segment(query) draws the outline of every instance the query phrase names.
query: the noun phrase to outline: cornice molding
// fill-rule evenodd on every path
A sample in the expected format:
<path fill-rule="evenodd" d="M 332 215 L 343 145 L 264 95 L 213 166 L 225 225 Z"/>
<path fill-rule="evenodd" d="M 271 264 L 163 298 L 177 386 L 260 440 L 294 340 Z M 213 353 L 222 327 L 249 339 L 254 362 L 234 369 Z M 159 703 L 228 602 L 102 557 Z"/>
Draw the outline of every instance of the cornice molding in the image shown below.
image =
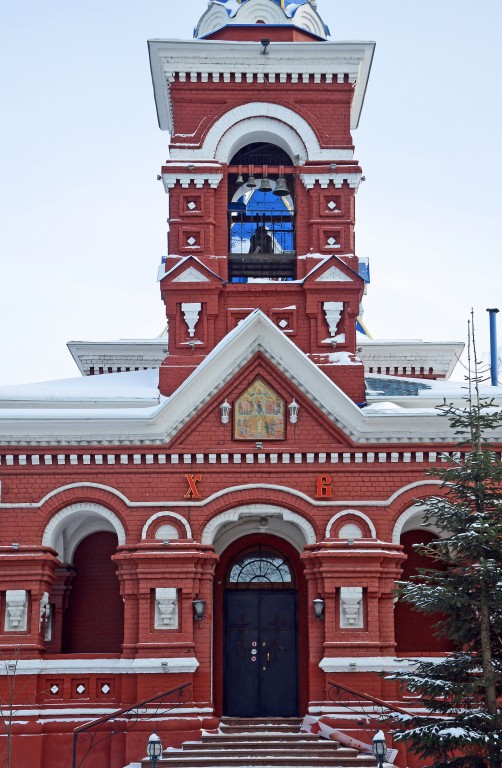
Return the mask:
<path fill-rule="evenodd" d="M 354 85 L 351 128 L 358 127 L 373 58 L 375 46 L 374 42 L 273 42 L 266 57 L 261 55 L 262 45 L 258 42 L 209 41 L 203 40 L 187 41 L 167 40 L 149 40 L 150 61 L 154 91 L 160 128 L 175 133 L 170 95 L 170 86 L 173 81 L 212 82 L 226 81 L 255 82 L 276 81 L 286 83 L 304 82 L 314 86 L 322 83 L 347 82 Z"/>

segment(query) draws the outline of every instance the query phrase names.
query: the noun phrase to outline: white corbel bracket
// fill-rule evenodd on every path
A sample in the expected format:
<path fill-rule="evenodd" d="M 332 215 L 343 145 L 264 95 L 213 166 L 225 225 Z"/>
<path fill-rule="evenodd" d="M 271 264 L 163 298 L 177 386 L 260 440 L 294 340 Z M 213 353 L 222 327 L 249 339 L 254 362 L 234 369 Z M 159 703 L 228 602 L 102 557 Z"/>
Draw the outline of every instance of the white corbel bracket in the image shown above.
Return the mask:
<path fill-rule="evenodd" d="M 331 338 L 335 338 L 339 326 L 344 306 L 343 302 L 324 302 L 323 307 Z"/>
<path fill-rule="evenodd" d="M 364 627 L 363 606 L 363 591 L 362 587 L 342 587 L 340 590 L 340 628 L 352 628 L 356 629 Z"/>
<path fill-rule="evenodd" d="M 176 588 L 157 588 L 155 591 L 155 629 L 176 629 L 178 626 L 178 592 Z"/>
<path fill-rule="evenodd" d="M 200 314 L 202 307 L 202 303 L 182 303 L 181 306 L 185 321 L 188 327 L 189 335 L 190 338 L 193 338 L 195 334 L 195 328 L 199 320 Z"/>
<path fill-rule="evenodd" d="M 24 590 L 7 590 L 5 594 L 5 617 L 4 630 L 7 632 L 18 632 L 27 630 L 28 596 L 28 592 Z"/>

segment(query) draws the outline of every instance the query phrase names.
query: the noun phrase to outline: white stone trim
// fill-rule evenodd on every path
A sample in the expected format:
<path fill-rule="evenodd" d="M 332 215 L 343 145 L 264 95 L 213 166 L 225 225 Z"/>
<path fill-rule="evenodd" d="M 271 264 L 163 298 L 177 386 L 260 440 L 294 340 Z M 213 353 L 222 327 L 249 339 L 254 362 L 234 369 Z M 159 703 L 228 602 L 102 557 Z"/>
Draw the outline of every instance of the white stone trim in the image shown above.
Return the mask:
<path fill-rule="evenodd" d="M 68 463 L 72 466 L 97 466 L 122 464 L 130 466 L 131 470 L 147 465 L 178 465 L 182 463 L 188 464 L 194 461 L 198 464 L 241 464 L 243 453 L 219 453 L 173 454 L 145 452 L 141 453 L 123 453 L 75 454 L 71 448 L 62 454 L 58 454 L 58 464 L 63 465 Z M 363 452 L 354 450 L 350 452 L 338 453 L 292 453 L 287 452 L 275 453 L 260 453 L 256 455 L 258 463 L 267 464 L 290 464 L 293 460 L 297 464 L 353 464 L 396 463 L 417 464 L 428 463 L 433 464 L 444 463 L 446 454 L 400 451 Z M 51 467 L 54 456 L 50 454 L 29 456 L 30 462 L 23 460 L 29 457 L 7 454 L 0 457 L 0 465 L 30 467 Z M 247 463 L 254 463 L 255 454 L 249 453 L 245 455 Z M 44 460 L 42 466 L 40 459 Z"/>
<path fill-rule="evenodd" d="M 177 629 L 179 625 L 178 606 L 179 600 L 177 587 L 159 587 L 155 589 L 155 612 L 154 627 L 158 630 L 170 630 Z"/>
<path fill-rule="evenodd" d="M 347 182 L 348 186 L 353 189 L 358 190 L 362 179 L 362 173 L 345 172 L 325 174 L 319 173 L 305 173 L 299 174 L 304 185 L 308 190 L 313 189 L 317 182 L 322 189 L 327 189 L 331 182 L 337 190 L 342 187 L 344 182 Z"/>
<path fill-rule="evenodd" d="M 439 531 L 435 526 L 431 525 L 426 526 L 422 525 L 423 515 L 426 508 L 424 504 L 415 504 L 400 515 L 393 528 L 392 539 L 393 544 L 401 544 L 401 537 L 407 524 L 415 518 L 416 522 L 414 529 L 427 531 L 440 535 Z M 442 485 L 441 481 L 434 481 L 437 487 Z"/>
<path fill-rule="evenodd" d="M 295 155 L 299 156 L 299 163 L 303 164 L 308 160 L 322 160 L 328 163 L 343 159 L 353 160 L 353 150 L 321 149 L 317 137 L 309 123 L 297 113 L 286 107 L 269 102 L 251 102 L 228 111 L 211 127 L 206 136 L 201 149 L 191 149 L 171 148 L 171 160 L 182 160 L 186 162 L 208 159 L 214 159 L 226 164 L 239 148 L 248 143 L 250 134 L 264 135 L 286 151 L 294 159 Z"/>
<path fill-rule="evenodd" d="M 229 163 L 233 156 L 245 145 L 254 142 L 271 143 L 280 147 L 290 156 L 292 165 L 296 156 L 301 164 L 307 161 L 308 151 L 304 142 L 295 130 L 287 124 L 275 118 L 256 116 L 239 121 L 228 129 L 219 142 L 215 151 L 215 157 L 221 162 Z M 237 108 L 234 112 L 242 110 Z"/>
<path fill-rule="evenodd" d="M 274 505 L 270 505 L 261 503 L 263 504 L 252 504 L 240 506 L 217 515 L 208 522 L 202 531 L 201 544 L 211 545 L 213 544 L 221 527 L 230 522 L 237 522 L 248 516 L 256 516 L 279 517 L 285 521 L 293 524 L 301 530 L 304 536 L 306 545 L 312 544 L 316 544 L 316 535 L 313 527 L 304 517 L 285 508 Z"/>
<path fill-rule="evenodd" d="M 175 512 L 165 511 L 161 512 L 157 512 L 149 518 L 143 527 L 141 537 L 142 541 L 148 538 L 148 531 L 153 522 L 160 518 L 175 519 L 183 525 L 185 529 L 187 539 L 192 539 L 192 531 L 189 522 L 181 515 Z"/>
<path fill-rule="evenodd" d="M 172 107 L 170 97 L 170 84 L 176 76 L 182 81 L 218 82 L 222 79 L 228 82 L 232 77 L 237 83 L 244 79 L 248 82 L 278 81 L 282 83 L 295 82 L 311 83 L 313 87 L 328 82 L 343 82 L 347 80 L 355 86 L 351 112 L 351 128 L 356 129 L 359 122 L 370 72 L 375 46 L 373 42 L 341 42 L 321 41 L 272 43 L 267 56 L 261 55 L 261 44 L 257 41 L 209 41 L 151 40 L 149 44 L 151 69 L 159 124 L 161 129 L 170 131 L 174 137 Z"/>
<path fill-rule="evenodd" d="M 202 508 L 216 500 L 235 492 L 261 489 L 281 491 L 308 502 L 312 507 L 348 507 L 348 505 L 372 507 L 379 508 L 388 506 L 393 503 L 403 494 L 416 488 L 441 485 L 441 481 L 431 480 L 420 480 L 399 489 L 387 499 L 375 501 L 370 499 L 366 500 L 320 501 L 302 492 L 292 488 L 276 484 L 269 484 L 255 483 L 229 487 L 221 490 L 200 501 L 139 501 L 135 502 L 131 501 L 120 492 L 109 486 L 92 483 L 78 483 L 62 486 L 46 495 L 41 501 L 10 504 L 6 503 L 0 503 L 0 509 L 37 509 L 41 507 L 51 498 L 65 491 L 73 489 L 90 488 L 100 489 L 115 495 L 123 501 L 130 508 L 154 508 L 165 507 Z M 159 514 L 176 514 L 163 512 Z M 350 514 L 354 514 L 354 510 L 350 510 Z"/>
<path fill-rule="evenodd" d="M 28 625 L 28 618 L 29 592 L 25 590 L 8 590 L 5 591 L 5 605 L 4 632 L 9 633 L 13 633 L 26 632 Z"/>
<path fill-rule="evenodd" d="M 202 303 L 198 302 L 182 302 L 181 308 L 185 322 L 188 328 L 188 333 L 190 338 L 195 337 L 195 329 L 200 317 L 200 314 L 202 310 Z"/>
<path fill-rule="evenodd" d="M 75 550 L 78 544 L 87 536 L 104 528 L 95 525 L 95 518 L 106 521 L 116 533 L 118 538 L 118 546 L 123 546 L 127 540 L 124 526 L 116 514 L 102 505 L 94 503 L 76 503 L 61 510 L 53 516 L 45 528 L 41 545 L 54 548 L 67 562 L 71 562 Z M 72 532 L 68 542 L 64 542 L 64 552 L 58 552 L 61 548 L 60 537 L 70 519 L 81 517 L 85 521 L 85 525 Z M 93 515 L 94 519 L 89 520 L 89 515 Z M 109 526 L 104 530 L 110 530 Z"/>
<path fill-rule="evenodd" d="M 377 539 L 376 529 L 373 523 L 369 517 L 363 513 L 352 509 L 346 509 L 335 514 L 329 521 L 326 528 L 326 539 L 331 538 L 331 531 L 335 523 L 340 519 L 346 516 L 352 516 L 364 520 L 369 529 L 371 538 Z"/>
<path fill-rule="evenodd" d="M 195 268 L 191 266 L 189 268 L 182 272 L 171 281 L 174 283 L 190 283 L 188 282 L 197 283 L 210 282 L 209 278 L 201 273 Z M 163 277 L 167 276 L 164 273 Z"/>
<path fill-rule="evenodd" d="M 342 586 L 340 589 L 340 628 L 345 629 L 360 629 L 364 627 L 363 587 L 348 587 Z"/>
<path fill-rule="evenodd" d="M 163 657 L 165 658 L 131 659 L 106 659 L 100 658 L 90 659 L 20 659 L 16 660 L 16 675 L 35 675 L 42 674 L 65 675 L 71 674 L 75 675 L 88 674 L 91 669 L 93 674 L 158 674 L 162 672 L 173 673 L 194 673 L 200 664 L 195 657 Z M 8 660 L 0 665 L 0 676 L 8 675 L 7 668 L 10 662 Z"/>
<path fill-rule="evenodd" d="M 355 657 L 351 658 L 337 657 L 338 658 L 325 657 L 320 661 L 319 666 L 325 673 L 358 672 L 386 672 L 390 673 L 400 671 L 411 671 L 414 667 L 414 661 L 418 662 L 425 659 L 417 657 L 408 657 L 405 659 L 400 659 L 392 657 Z M 432 663 L 439 663 L 444 661 L 445 657 L 427 657 L 426 660 Z"/>
<path fill-rule="evenodd" d="M 213 189 L 217 188 L 223 178 L 223 173 L 163 173 L 162 179 L 166 193 L 179 182 L 182 188 L 188 188 L 192 182 L 198 190 L 203 188 L 206 183 Z"/>

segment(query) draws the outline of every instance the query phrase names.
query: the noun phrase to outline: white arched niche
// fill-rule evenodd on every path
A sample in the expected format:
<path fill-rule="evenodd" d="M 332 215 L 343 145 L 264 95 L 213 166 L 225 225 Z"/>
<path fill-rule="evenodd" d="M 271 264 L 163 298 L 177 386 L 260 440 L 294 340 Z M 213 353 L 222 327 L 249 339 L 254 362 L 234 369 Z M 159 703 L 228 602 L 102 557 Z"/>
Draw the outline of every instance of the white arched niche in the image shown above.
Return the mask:
<path fill-rule="evenodd" d="M 91 503 L 79 503 L 70 506 L 57 513 L 50 521 L 46 527 L 43 535 L 42 544 L 52 548 L 58 553 L 58 559 L 65 563 L 71 563 L 77 546 L 88 536 L 94 533 L 106 531 L 116 533 L 118 540 L 118 546 L 125 545 L 126 537 L 124 526 L 117 515 L 102 505 Z"/>
<path fill-rule="evenodd" d="M 411 507 L 401 514 L 396 523 L 393 530 L 392 541 L 395 544 L 400 544 L 402 534 L 412 530 L 422 530 L 430 532 L 440 537 L 443 537 L 447 534 L 440 533 L 437 527 L 432 524 L 424 525 L 424 517 L 426 510 L 426 506 L 422 504 L 416 504 Z"/>
<path fill-rule="evenodd" d="M 300 515 L 284 508 L 265 504 L 251 504 L 236 508 L 220 514 L 211 520 L 204 528 L 201 540 L 202 544 L 213 545 L 219 556 L 231 543 L 244 536 L 255 533 L 263 533 L 275 535 L 287 541 L 296 548 L 298 552 L 303 552 L 305 546 L 316 542 L 315 532 L 311 524 Z"/>

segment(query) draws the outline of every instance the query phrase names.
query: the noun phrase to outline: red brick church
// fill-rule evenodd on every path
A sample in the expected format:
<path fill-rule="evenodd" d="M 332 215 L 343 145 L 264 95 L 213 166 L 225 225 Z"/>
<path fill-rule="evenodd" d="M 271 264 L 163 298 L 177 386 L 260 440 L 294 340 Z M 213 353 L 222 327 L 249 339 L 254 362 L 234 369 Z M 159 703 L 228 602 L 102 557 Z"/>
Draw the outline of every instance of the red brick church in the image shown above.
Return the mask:
<path fill-rule="evenodd" d="M 329 683 L 336 682 L 365 695 L 411 708 L 394 683 L 378 674 L 396 669 L 399 657 L 442 656 L 450 647 L 431 636 L 430 621 L 395 602 L 395 581 L 410 576 L 420 564 L 412 544 L 435 537 L 434 529 L 423 529 L 421 501 L 439 491 L 426 471 L 441 462 L 441 453 L 456 451 L 448 423 L 434 408 L 445 401 L 460 403 L 464 392 L 449 381 L 463 344 L 370 340 L 361 318 L 369 279 L 368 256 L 356 253 L 355 200 L 363 175 L 353 147 L 372 64 L 374 43 L 332 41 L 314 0 L 212 0 L 196 27 L 194 40 L 153 40 L 148 44 L 159 127 L 170 134 L 170 155 L 159 176 L 169 197 L 168 253 L 157 275 L 169 333 L 156 339 L 109 343 L 73 342 L 68 345 L 82 375 L 74 380 L 0 388 L 0 627 L 1 755 L 10 747 L 13 768 L 71 768 L 74 728 L 184 685 L 182 704 L 98 744 L 74 763 L 85 768 L 120 768 L 143 759 L 153 726 L 167 749 L 218 727 L 221 717 L 264 718 L 342 716 Z M 345 716 L 345 729 L 357 733 L 357 716 Z"/>

